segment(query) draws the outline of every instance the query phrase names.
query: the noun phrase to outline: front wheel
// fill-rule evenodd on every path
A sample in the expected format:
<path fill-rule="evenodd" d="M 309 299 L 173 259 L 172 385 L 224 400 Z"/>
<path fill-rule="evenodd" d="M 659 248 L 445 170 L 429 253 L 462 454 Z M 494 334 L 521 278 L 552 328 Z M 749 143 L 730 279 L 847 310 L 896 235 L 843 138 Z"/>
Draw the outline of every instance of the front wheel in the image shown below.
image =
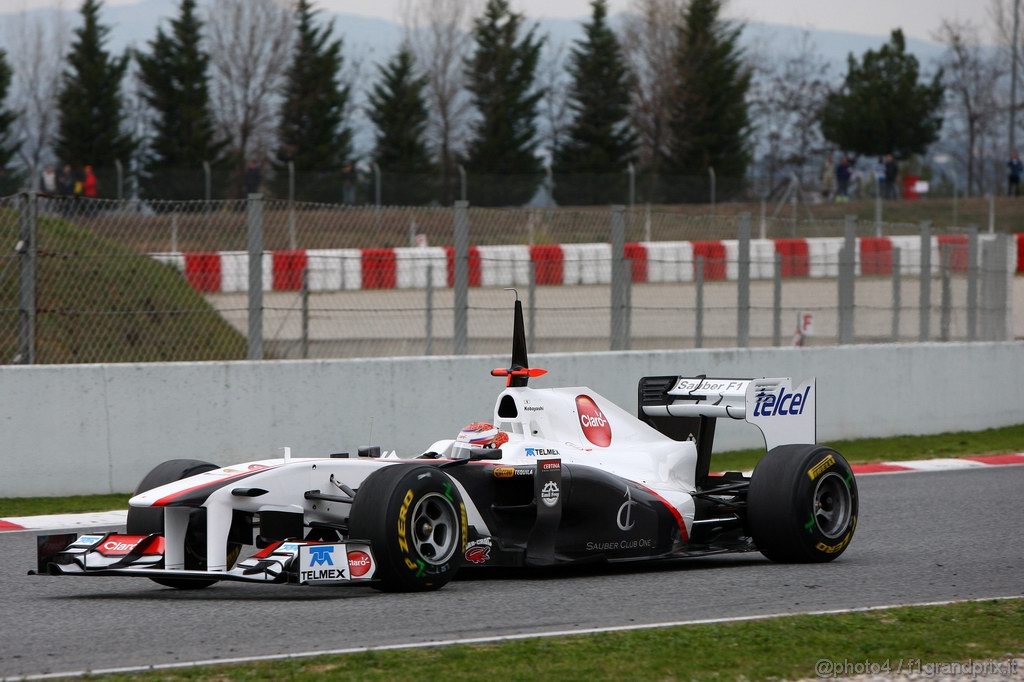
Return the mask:
<path fill-rule="evenodd" d="M 840 556 L 848 547 L 856 528 L 859 509 L 858 489 L 851 467 L 837 451 L 820 445 L 784 445 L 773 449 L 755 466 L 748 494 L 748 515 L 750 531 L 756 546 L 766 557 L 774 561 L 788 563 L 829 562 Z"/>
<path fill-rule="evenodd" d="M 466 510 L 458 489 L 447 475 L 435 466 L 396 464 L 381 468 L 367 477 L 359 487 L 350 512 L 349 538 L 370 542 L 377 562 L 378 589 L 397 592 L 438 590 L 453 578 L 462 560 L 468 532 Z"/>

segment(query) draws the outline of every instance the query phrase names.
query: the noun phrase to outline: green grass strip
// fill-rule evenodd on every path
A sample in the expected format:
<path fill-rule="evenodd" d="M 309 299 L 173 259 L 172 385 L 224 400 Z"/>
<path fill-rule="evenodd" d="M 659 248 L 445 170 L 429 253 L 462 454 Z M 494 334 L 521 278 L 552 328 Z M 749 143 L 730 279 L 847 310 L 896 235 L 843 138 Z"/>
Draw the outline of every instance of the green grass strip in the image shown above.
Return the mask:
<path fill-rule="evenodd" d="M 828 442 L 851 462 L 859 463 L 908 460 L 1015 452 L 1024 452 L 1024 424 L 1015 426 L 978 432 L 962 432 L 923 436 L 907 436 Z M 0 518 L 44 514 L 71 513 L 125 509 L 130 495 L 126 494 L 115 495 L 28 498 L 0 498 Z M 713 455 L 712 469 L 716 471 L 750 471 L 764 453 L 760 450 L 744 450 Z"/>
<path fill-rule="evenodd" d="M 98 495 L 55 497 L 36 497 L 0 498 L 0 517 L 4 518 L 48 514 L 64 514 L 92 512 L 126 509 L 128 505 L 129 494 Z"/>
<path fill-rule="evenodd" d="M 888 461 L 900 461 L 963 456 L 1024 452 L 1024 424 L 976 432 L 959 432 L 921 436 L 905 436 L 837 441 L 825 443 L 838 451 L 851 463 L 866 463 Z M 761 450 L 744 450 L 717 454 L 712 457 L 712 469 L 716 471 L 750 471 L 765 452 Z"/>
<path fill-rule="evenodd" d="M 877 666 L 878 670 L 921 672 L 926 665 L 1001 660 L 1004 672 L 1015 668 L 1004 656 L 1020 656 L 1024 649 L 1024 600 L 1015 599 L 819 616 L 794 616 L 774 619 L 523 640 L 485 645 L 461 645 L 432 649 L 383 651 L 248 664 L 160 671 L 142 677 L 167 681 L 345 679 L 370 680 L 577 680 L 608 679 L 645 680 L 743 680 L 817 678 L 817 673 L 831 670 L 851 676 L 859 666 Z M 1002 674 L 1001 680 L 1024 673 L 1021 665 L 1013 672 Z M 140 677 L 119 675 L 101 679 L 128 680 Z M 964 679 L 982 677 L 968 672 Z"/>

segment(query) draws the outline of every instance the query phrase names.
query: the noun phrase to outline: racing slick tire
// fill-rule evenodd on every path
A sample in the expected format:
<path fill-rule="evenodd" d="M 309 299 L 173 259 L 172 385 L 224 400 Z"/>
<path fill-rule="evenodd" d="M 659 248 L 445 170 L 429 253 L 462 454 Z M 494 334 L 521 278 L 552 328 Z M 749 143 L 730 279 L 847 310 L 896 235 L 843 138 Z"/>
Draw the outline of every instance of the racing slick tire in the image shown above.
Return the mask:
<path fill-rule="evenodd" d="M 462 562 L 468 530 L 466 509 L 457 487 L 447 475 L 436 466 L 396 464 L 384 467 L 372 473 L 357 489 L 349 520 L 349 538 L 368 541 L 372 548 L 376 562 L 376 588 L 387 592 L 410 592 L 436 590 L 448 583 L 454 576 Z"/>
<path fill-rule="evenodd" d="M 220 468 L 213 464 L 197 460 L 176 459 L 166 461 L 158 465 L 145 476 L 134 491 L 135 495 L 172 482 Z M 193 570 L 206 569 L 205 509 L 196 509 L 191 512 L 185 541 L 186 569 Z M 146 535 L 164 532 L 164 514 L 161 508 L 141 508 L 129 507 L 127 518 L 126 533 L 130 535 Z M 160 585 L 178 589 L 201 589 L 214 584 L 218 580 L 204 580 L 161 578 L 149 578 Z M 233 543 L 228 545 L 228 565 L 232 565 L 240 553 L 241 545 Z"/>
<path fill-rule="evenodd" d="M 851 467 L 837 451 L 820 445 L 784 445 L 772 449 L 755 467 L 748 493 L 748 524 L 755 545 L 762 554 L 773 561 L 785 563 L 808 563 L 832 561 L 841 555 L 849 545 L 857 525 L 858 511 L 858 489 Z"/>

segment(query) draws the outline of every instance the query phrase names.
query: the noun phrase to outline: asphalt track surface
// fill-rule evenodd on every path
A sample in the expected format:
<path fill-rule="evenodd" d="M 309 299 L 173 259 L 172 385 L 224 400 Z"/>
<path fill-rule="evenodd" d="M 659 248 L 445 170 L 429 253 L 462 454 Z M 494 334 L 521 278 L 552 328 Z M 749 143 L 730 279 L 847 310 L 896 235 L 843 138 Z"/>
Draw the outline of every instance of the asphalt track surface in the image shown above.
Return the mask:
<path fill-rule="evenodd" d="M 34 533 L 0 534 L 0 677 L 381 645 L 725 617 L 811 611 L 1024 594 L 1024 552 L 1020 530 L 1024 525 L 1024 466 L 860 477 L 861 519 L 850 549 L 834 564 L 781 566 L 750 554 L 626 566 L 563 570 L 466 574 L 437 593 L 392 596 L 364 588 L 269 586 L 224 583 L 202 591 L 180 592 L 162 588 L 143 579 L 27 577 L 34 563 Z"/>

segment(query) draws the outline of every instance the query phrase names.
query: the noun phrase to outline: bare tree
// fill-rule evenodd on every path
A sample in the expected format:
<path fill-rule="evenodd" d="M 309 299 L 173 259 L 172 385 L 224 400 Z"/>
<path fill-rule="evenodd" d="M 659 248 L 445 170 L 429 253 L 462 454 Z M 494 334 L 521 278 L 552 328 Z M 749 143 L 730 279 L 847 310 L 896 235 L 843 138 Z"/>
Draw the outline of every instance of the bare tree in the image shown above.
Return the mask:
<path fill-rule="evenodd" d="M 210 5 L 207 26 L 213 81 L 212 91 L 215 113 L 226 136 L 231 142 L 241 170 L 248 161 L 262 163 L 274 147 L 279 107 L 279 93 L 283 75 L 288 65 L 289 53 L 293 38 L 293 23 L 290 8 L 281 0 L 218 0 Z"/>
<path fill-rule="evenodd" d="M 61 74 L 70 39 L 70 30 L 61 2 L 50 12 L 32 14 L 22 10 L 8 25 L 8 54 L 13 72 L 13 84 L 10 101 L 17 118 L 14 128 L 15 135 L 20 141 L 18 154 L 34 186 L 38 181 L 40 167 L 51 150 L 57 127 L 58 117 L 57 96 L 61 82 Z"/>
<path fill-rule="evenodd" d="M 649 170 L 656 172 L 659 159 L 670 145 L 668 121 L 670 117 L 675 85 L 678 81 L 676 70 L 676 56 L 679 30 L 684 10 L 690 0 L 631 0 L 622 29 L 622 48 L 634 75 L 633 112 L 633 125 L 640 135 L 639 157 L 641 164 Z"/>
<path fill-rule="evenodd" d="M 803 182 L 808 169 L 814 169 L 816 159 L 823 154 L 826 146 L 820 131 L 818 120 L 821 108 L 829 91 L 828 65 L 809 35 L 805 31 L 799 43 L 784 52 L 775 52 L 762 48 L 753 60 L 754 74 L 750 96 L 752 118 L 756 121 L 756 133 L 769 189 L 773 187 L 778 173 L 787 176 L 794 173 Z"/>
<path fill-rule="evenodd" d="M 952 137 L 959 137 L 962 151 L 957 154 L 966 171 L 966 186 L 968 194 L 974 191 L 980 193 L 984 191 L 982 160 L 985 139 L 996 135 L 1001 113 L 1005 108 L 1000 100 L 1000 83 L 1006 75 L 1005 66 L 998 57 L 982 47 L 977 27 L 971 23 L 944 20 L 934 38 L 946 47 L 946 53 L 941 62 L 944 71 L 947 101 L 947 125 Z"/>
<path fill-rule="evenodd" d="M 471 25 L 479 3 L 475 0 L 405 0 L 403 4 L 407 41 L 428 80 L 427 87 L 428 104 L 431 110 L 430 134 L 441 169 L 444 201 L 450 200 L 450 189 L 460 154 L 464 149 L 470 134 L 469 123 L 473 106 L 466 90 L 465 64 L 473 49 Z"/>

